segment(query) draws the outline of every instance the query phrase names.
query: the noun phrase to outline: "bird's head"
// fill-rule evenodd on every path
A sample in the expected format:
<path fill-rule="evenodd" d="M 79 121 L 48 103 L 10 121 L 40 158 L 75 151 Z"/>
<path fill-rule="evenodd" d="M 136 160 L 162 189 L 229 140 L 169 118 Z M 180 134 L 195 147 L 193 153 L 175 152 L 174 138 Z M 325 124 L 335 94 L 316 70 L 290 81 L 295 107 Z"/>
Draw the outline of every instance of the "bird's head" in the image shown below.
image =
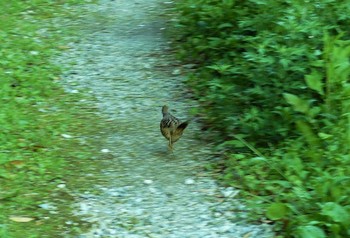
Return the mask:
<path fill-rule="evenodd" d="M 165 104 L 162 108 L 162 111 L 163 115 L 167 113 L 168 113 L 169 107 L 166 105 Z"/>

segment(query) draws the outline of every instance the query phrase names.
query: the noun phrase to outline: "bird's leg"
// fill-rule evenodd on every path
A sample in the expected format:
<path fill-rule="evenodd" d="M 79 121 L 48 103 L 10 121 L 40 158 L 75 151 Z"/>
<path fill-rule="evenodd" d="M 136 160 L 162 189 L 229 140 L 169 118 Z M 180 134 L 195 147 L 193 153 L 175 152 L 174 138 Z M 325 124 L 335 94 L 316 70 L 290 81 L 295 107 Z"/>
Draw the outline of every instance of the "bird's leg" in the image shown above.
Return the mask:
<path fill-rule="evenodd" d="M 175 157 L 173 149 L 172 136 L 170 136 L 169 141 L 169 146 L 168 144 L 169 148 L 169 149 L 174 158 L 175 158 Z"/>
<path fill-rule="evenodd" d="M 170 135 L 169 142 L 168 146 L 171 151 L 173 150 L 172 142 L 172 138 Z"/>

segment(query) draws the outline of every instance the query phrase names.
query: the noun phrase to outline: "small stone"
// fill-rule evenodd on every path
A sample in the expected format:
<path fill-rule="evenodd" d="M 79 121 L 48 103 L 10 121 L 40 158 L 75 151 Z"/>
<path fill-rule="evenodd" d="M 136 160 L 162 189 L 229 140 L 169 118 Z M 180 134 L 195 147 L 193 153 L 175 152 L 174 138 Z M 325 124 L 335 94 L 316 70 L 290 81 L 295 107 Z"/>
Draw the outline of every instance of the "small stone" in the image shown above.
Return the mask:
<path fill-rule="evenodd" d="M 143 181 L 145 185 L 146 184 L 149 185 L 153 183 L 153 180 L 147 179 Z"/>
<path fill-rule="evenodd" d="M 116 191 L 113 191 L 109 193 L 112 197 L 122 197 L 122 194 Z"/>
<path fill-rule="evenodd" d="M 181 70 L 179 69 L 175 69 L 174 71 L 173 69 L 172 75 L 180 75 L 181 74 Z"/>
<path fill-rule="evenodd" d="M 30 51 L 29 53 L 32 55 L 39 55 L 39 52 L 37 51 Z"/>
<path fill-rule="evenodd" d="M 214 215 L 214 217 L 221 217 L 223 215 L 221 213 L 217 212 L 215 212 Z"/>
<path fill-rule="evenodd" d="M 186 68 L 188 69 L 191 69 L 196 67 L 196 64 L 186 64 L 182 66 Z"/>
<path fill-rule="evenodd" d="M 56 188 L 58 188 L 62 189 L 66 187 L 66 184 L 60 184 L 56 186 L 58 187 Z"/>
<path fill-rule="evenodd" d="M 117 231 L 113 229 L 109 229 L 108 231 L 110 235 L 114 235 L 117 234 Z"/>
<path fill-rule="evenodd" d="M 239 192 L 239 190 L 235 190 L 231 187 L 230 187 L 226 188 L 226 189 L 222 191 L 223 196 L 227 198 L 231 198 L 236 196 Z"/>
<path fill-rule="evenodd" d="M 195 181 L 191 178 L 189 178 L 185 180 L 185 184 L 187 185 L 191 185 L 195 184 Z"/>
<path fill-rule="evenodd" d="M 80 203 L 80 210 L 85 213 L 89 211 L 90 210 L 90 206 L 86 203 Z"/>
<path fill-rule="evenodd" d="M 108 149 L 102 149 L 101 152 L 104 153 L 109 153 L 111 151 Z"/>
<path fill-rule="evenodd" d="M 69 139 L 73 137 L 73 136 L 66 134 L 61 134 L 62 137 L 66 139 Z"/>
<path fill-rule="evenodd" d="M 43 204 L 40 204 L 37 206 L 45 210 L 55 210 L 58 208 L 50 204 L 46 203 Z"/>
<path fill-rule="evenodd" d="M 154 194 L 158 193 L 158 190 L 155 188 L 151 187 L 150 186 L 149 191 Z"/>

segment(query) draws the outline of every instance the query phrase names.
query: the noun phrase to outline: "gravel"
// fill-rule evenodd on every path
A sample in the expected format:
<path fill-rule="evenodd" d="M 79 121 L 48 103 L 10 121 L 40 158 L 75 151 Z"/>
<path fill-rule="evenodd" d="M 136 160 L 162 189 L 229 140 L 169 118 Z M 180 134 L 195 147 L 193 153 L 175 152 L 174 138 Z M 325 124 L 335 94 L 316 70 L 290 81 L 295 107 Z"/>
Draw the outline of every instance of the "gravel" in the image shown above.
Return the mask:
<path fill-rule="evenodd" d="M 274 236 L 269 225 L 254 225 L 247 223 L 244 218 L 248 215 L 236 212 L 245 207 L 236 197 L 239 191 L 233 188 L 220 187 L 210 174 L 202 168 L 212 157 L 213 146 L 204 140 L 206 136 L 195 121 L 191 124 L 177 143 L 173 154 L 167 150 L 167 142 L 159 133 L 160 110 L 162 105 L 168 104 L 173 113 L 181 118 L 189 118 L 188 111 L 197 105 L 195 101 L 185 96 L 183 83 L 184 73 L 190 66 L 181 67 L 169 52 L 168 42 L 164 36 L 164 9 L 171 7 L 174 2 L 157 0 L 103 0 L 96 4 L 82 5 L 84 14 L 76 21 L 60 19 L 54 24 L 75 26 L 81 33 L 79 40 L 74 39 L 68 46 L 68 50 L 58 58 L 57 62 L 70 68 L 62 77 L 62 83 L 67 91 L 71 93 L 88 92 L 94 96 L 97 112 L 108 120 L 110 131 L 106 136 L 101 154 L 110 155 L 99 175 L 106 183 L 102 185 L 91 183 L 91 191 L 76 195 L 75 214 L 83 220 L 92 224 L 92 228 L 78 238 L 102 237 L 131 238 L 156 237 L 167 238 L 231 238 L 235 237 L 254 238 L 266 238 Z"/>

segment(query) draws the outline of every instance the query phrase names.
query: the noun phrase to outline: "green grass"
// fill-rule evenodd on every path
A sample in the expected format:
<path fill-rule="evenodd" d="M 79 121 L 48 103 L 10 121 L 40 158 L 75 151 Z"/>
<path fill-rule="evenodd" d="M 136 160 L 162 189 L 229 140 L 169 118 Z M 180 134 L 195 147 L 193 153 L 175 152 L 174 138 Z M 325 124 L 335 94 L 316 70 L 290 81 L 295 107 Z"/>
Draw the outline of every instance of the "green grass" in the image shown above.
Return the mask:
<path fill-rule="evenodd" d="M 72 197 L 68 189 L 84 189 L 86 182 L 79 174 L 86 173 L 91 167 L 93 158 L 99 146 L 91 135 L 95 134 L 99 130 L 103 130 L 99 123 L 100 119 L 94 114 L 90 112 L 89 105 L 82 107 L 80 100 L 87 96 L 76 94 L 67 95 L 58 83 L 62 69 L 49 60 L 64 47 L 66 35 L 72 33 L 72 28 L 56 28 L 48 23 L 50 18 L 57 17 L 74 18 L 77 13 L 68 11 L 63 8 L 62 4 L 77 4 L 85 2 L 76 0 L 64 1 L 33 0 L 29 1 L 17 1 L 0 1 L 0 98 L 0 187 L 0 237 L 8 238 L 29 237 L 61 237 L 71 235 L 86 226 L 71 214 Z M 58 208 L 53 212 L 39 207 L 43 204 L 49 204 Z M 18 222 L 15 217 L 26 217 L 34 219 L 29 222 Z M 64 138 L 62 134 L 72 135 L 72 138 Z M 59 184 L 65 184 L 67 188 L 58 188 Z M 94 127 L 90 126 L 94 121 Z"/>

